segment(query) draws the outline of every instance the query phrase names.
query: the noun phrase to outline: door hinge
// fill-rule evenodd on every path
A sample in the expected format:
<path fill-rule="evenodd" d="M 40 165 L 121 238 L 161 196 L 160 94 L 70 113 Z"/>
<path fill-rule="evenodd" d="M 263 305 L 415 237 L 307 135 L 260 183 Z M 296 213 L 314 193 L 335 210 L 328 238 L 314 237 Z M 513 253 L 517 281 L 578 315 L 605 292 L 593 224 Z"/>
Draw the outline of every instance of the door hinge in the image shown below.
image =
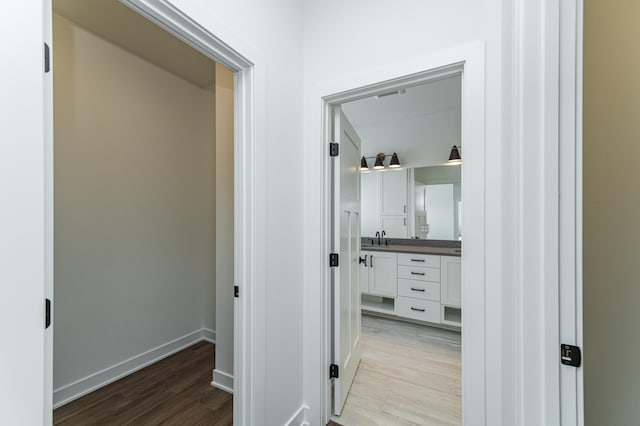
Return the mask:
<path fill-rule="evenodd" d="M 333 157 L 339 156 L 339 144 L 334 142 L 332 142 L 329 144 L 329 148 L 330 156 Z"/>
<path fill-rule="evenodd" d="M 237 286 L 234 286 L 234 297 L 239 297 L 239 286 L 235 285 Z"/>
<path fill-rule="evenodd" d="M 329 370 L 329 372 L 330 378 L 339 378 L 339 366 L 335 364 L 331 364 Z"/>
<path fill-rule="evenodd" d="M 329 258 L 329 266 L 332 267 L 338 267 L 339 265 L 339 255 L 336 253 L 330 253 Z"/>
<path fill-rule="evenodd" d="M 577 346 L 570 345 L 566 344 L 561 344 L 561 363 L 565 365 L 576 367 L 580 367 L 581 363 L 581 349 Z"/>
<path fill-rule="evenodd" d="M 45 329 L 49 328 L 51 324 L 51 300 L 47 298 L 46 300 L 45 298 Z"/>
<path fill-rule="evenodd" d="M 50 49 L 47 43 L 45 41 L 44 46 L 44 72 L 47 73 L 50 71 Z"/>

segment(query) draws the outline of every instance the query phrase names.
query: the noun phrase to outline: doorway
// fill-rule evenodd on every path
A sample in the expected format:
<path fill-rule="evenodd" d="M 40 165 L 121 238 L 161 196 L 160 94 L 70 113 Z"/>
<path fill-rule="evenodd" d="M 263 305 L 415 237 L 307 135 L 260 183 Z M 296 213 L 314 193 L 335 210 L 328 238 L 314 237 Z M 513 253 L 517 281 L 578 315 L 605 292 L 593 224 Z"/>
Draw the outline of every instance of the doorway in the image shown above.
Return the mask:
<path fill-rule="evenodd" d="M 340 272 L 334 275 L 333 295 L 334 305 L 334 361 L 338 369 L 333 395 L 334 420 L 343 425 L 388 423 L 411 424 L 461 424 L 461 313 L 462 222 L 461 139 L 461 74 L 453 74 L 337 106 L 334 116 L 334 141 L 340 142 L 339 156 L 334 159 L 334 173 L 340 198 L 334 197 L 334 216 L 340 218 L 340 225 L 334 225 L 334 243 L 339 240 Z M 359 173 L 352 179 L 353 162 L 359 165 Z M 352 146 L 357 151 L 354 158 L 350 153 Z M 356 238 L 344 238 L 347 232 Z"/>
<path fill-rule="evenodd" d="M 54 423 L 63 422 L 84 406 L 79 398 L 90 391 L 92 403 L 98 404 L 95 390 L 169 356 L 204 340 L 203 352 L 192 352 L 204 360 L 179 375 L 186 379 L 191 376 L 205 390 L 210 383 L 230 393 L 218 397 L 228 403 L 226 417 L 231 410 L 233 367 L 233 309 L 224 309 L 233 305 L 233 74 L 115 0 L 92 4 L 71 0 L 54 1 L 53 44 L 55 164 L 54 313 Z M 201 375 L 207 368 L 214 381 Z M 180 393 L 171 398 L 177 403 Z M 106 388 L 100 392 L 109 398 Z"/>
<path fill-rule="evenodd" d="M 316 121 L 323 137 L 318 139 L 324 147 L 336 140 L 331 132 L 332 112 L 336 106 L 370 97 L 387 93 L 456 75 L 461 75 L 462 86 L 461 143 L 464 148 L 465 166 L 462 173 L 463 189 L 462 197 L 465 201 L 465 207 L 479 213 L 473 216 L 465 215 L 462 224 L 465 231 L 465 260 L 462 266 L 462 286 L 465 290 L 462 295 L 463 314 L 461 318 L 462 329 L 466 331 L 462 336 L 462 389 L 475 395 L 473 400 L 462 398 L 462 416 L 483 415 L 485 407 L 484 322 L 484 217 L 484 138 L 483 123 L 484 87 L 482 45 L 469 45 L 431 55 L 423 60 L 372 71 L 366 75 L 348 79 L 317 89 L 315 94 L 323 100 L 322 109 L 316 109 L 317 116 Z M 318 172 L 322 177 L 317 184 L 326 191 L 321 203 L 327 215 L 319 215 L 309 212 L 311 221 L 318 220 L 320 249 L 314 264 L 318 265 L 318 274 L 321 284 L 321 291 L 317 301 L 307 297 L 308 312 L 317 312 L 317 321 L 311 321 L 307 330 L 310 335 L 321 335 L 317 346 L 318 356 L 312 352 L 313 342 L 307 345 L 310 362 L 332 367 L 318 370 L 326 373 L 317 376 L 316 383 L 321 391 L 318 397 L 323 411 L 318 414 L 322 422 L 327 423 L 335 411 L 333 396 L 336 382 L 334 363 L 333 313 L 339 310 L 333 305 L 332 278 L 339 271 L 327 264 L 322 252 L 337 253 L 342 247 L 333 245 L 332 233 L 335 229 L 332 224 L 332 188 L 331 170 L 333 159 L 327 155 Z M 478 277 L 473 286 L 465 287 L 466 277 Z M 339 268 L 354 259 L 339 259 Z M 388 69 L 394 69 L 398 74 L 389 75 Z M 325 260 L 320 264 L 316 263 L 319 259 Z M 339 386 L 348 387 L 348 383 Z"/>
<path fill-rule="evenodd" d="M 124 4 L 163 29 L 178 37 L 205 56 L 228 68 L 232 74 L 236 89 L 231 96 L 234 100 L 233 122 L 236 131 L 232 138 L 231 159 L 225 159 L 232 164 L 233 190 L 228 191 L 234 201 L 228 203 L 239 218 L 231 228 L 230 236 L 233 242 L 232 280 L 228 283 L 228 293 L 233 300 L 230 314 L 233 318 L 231 327 L 229 344 L 234 350 L 230 364 L 233 380 L 222 384 L 234 392 L 234 419 L 241 422 L 252 409 L 251 402 L 245 398 L 244 388 L 252 383 L 251 368 L 252 362 L 250 332 L 252 328 L 252 313 L 249 308 L 253 292 L 253 260 L 251 252 L 244 249 L 253 235 L 252 219 L 254 208 L 252 168 L 245 166 L 252 164 L 254 138 L 253 125 L 253 67 L 251 63 L 176 8 L 168 6 L 163 2 L 147 2 L 125 1 Z M 53 299 L 53 223 L 47 224 L 48 244 L 51 254 L 49 262 L 46 292 L 49 299 Z M 49 332 L 46 347 L 47 380 L 51 381 L 53 342 Z M 52 133 L 47 133 L 46 138 L 51 147 L 47 158 L 48 182 L 52 182 L 53 166 Z M 52 399 L 49 395 L 45 399 L 45 419 L 51 420 Z M 243 288 L 243 298 L 234 297 L 234 285 Z M 180 340 L 170 343 L 178 348 L 184 341 Z M 53 201 L 53 186 L 48 195 L 51 205 Z M 51 82 L 49 78 L 47 96 L 51 95 Z M 53 16 L 49 15 L 49 23 L 45 19 L 45 28 L 49 26 Z M 131 199 L 129 207 L 134 207 L 137 200 Z M 48 109 L 45 114 L 51 119 L 52 110 Z M 248 349 L 250 356 L 242 356 Z M 48 213 L 52 217 L 52 206 Z M 45 103 L 52 102 L 50 97 Z M 209 337 L 205 329 L 204 334 Z"/>

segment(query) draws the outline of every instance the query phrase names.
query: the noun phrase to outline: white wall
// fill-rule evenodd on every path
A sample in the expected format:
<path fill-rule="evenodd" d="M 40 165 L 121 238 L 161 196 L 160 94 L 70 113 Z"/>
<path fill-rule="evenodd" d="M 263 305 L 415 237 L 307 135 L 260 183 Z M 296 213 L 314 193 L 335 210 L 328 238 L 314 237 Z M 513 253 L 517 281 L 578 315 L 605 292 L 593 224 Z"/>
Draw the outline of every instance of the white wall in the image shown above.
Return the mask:
<path fill-rule="evenodd" d="M 491 249 L 486 251 L 486 264 L 491 266 L 487 271 L 486 282 L 491 284 L 486 290 L 487 333 L 486 345 L 494 348 L 501 345 L 501 317 L 503 310 L 503 290 L 508 286 L 502 275 L 510 272 L 510 263 L 504 261 L 503 245 L 511 242 L 503 233 L 503 218 L 510 195 L 510 188 L 503 183 L 509 179 L 503 172 L 503 167 L 510 159 L 508 144 L 502 139 L 503 90 L 503 51 L 505 47 L 502 36 L 503 22 L 509 23 L 509 16 L 504 20 L 503 2 L 499 0 L 468 0 L 452 2 L 412 0 L 403 2 L 354 0 L 347 2 L 335 0 L 307 0 L 305 4 L 304 46 L 305 50 L 304 85 L 306 93 L 346 76 L 356 78 L 368 69 L 385 67 L 389 70 L 394 64 L 435 51 L 479 40 L 485 41 L 486 53 L 486 87 L 485 122 L 486 158 L 485 162 L 487 194 L 486 205 L 500 206 L 502 214 L 488 216 L 486 223 L 486 243 Z M 512 378 L 503 376 L 503 371 L 508 371 L 507 360 L 493 357 L 487 360 L 487 375 L 492 379 L 487 381 L 487 424 L 515 424 L 514 402 L 509 399 L 511 393 L 501 394 L 501 386 L 512 382 Z M 320 99 L 305 104 L 312 105 Z M 308 365 L 304 371 L 312 371 Z M 317 390 L 307 389 L 309 394 Z"/>
<path fill-rule="evenodd" d="M 228 378 L 234 374 L 233 350 L 234 346 L 234 296 L 233 292 L 234 280 L 234 139 L 233 135 L 234 125 L 233 109 L 234 105 L 234 74 L 222 65 L 216 64 L 215 71 L 215 108 L 216 112 L 215 127 L 215 170 L 216 236 L 215 240 L 216 248 L 216 307 L 215 311 L 216 329 L 216 360 L 214 376 L 214 382 L 227 387 L 233 387 Z"/>
<path fill-rule="evenodd" d="M 638 55 L 640 6 L 637 2 L 619 1 L 602 2 L 586 0 L 584 6 L 584 91 L 583 150 L 584 154 L 583 221 L 584 261 L 583 265 L 584 365 L 585 426 L 637 424 L 640 418 L 640 370 L 637 364 L 640 357 L 640 338 L 638 334 L 640 290 L 640 269 L 638 265 L 638 242 L 640 238 L 640 197 L 638 193 L 640 174 L 637 161 L 640 156 L 638 106 L 640 99 L 640 59 Z"/>
<path fill-rule="evenodd" d="M 54 389 L 58 388 L 202 328 L 214 328 L 214 177 L 213 91 L 197 87 L 78 27 L 56 14 L 54 18 L 55 210 L 55 294 Z"/>

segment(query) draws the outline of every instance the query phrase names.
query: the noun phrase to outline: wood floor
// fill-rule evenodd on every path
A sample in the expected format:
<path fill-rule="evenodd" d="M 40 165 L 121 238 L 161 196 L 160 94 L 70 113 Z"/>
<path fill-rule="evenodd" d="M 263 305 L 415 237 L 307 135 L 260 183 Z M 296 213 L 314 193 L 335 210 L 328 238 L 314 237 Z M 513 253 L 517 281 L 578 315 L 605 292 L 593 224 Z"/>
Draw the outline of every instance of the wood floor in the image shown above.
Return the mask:
<path fill-rule="evenodd" d="M 424 326 L 365 315 L 363 315 L 362 328 L 362 358 L 342 414 L 335 421 L 344 426 L 441 425 L 461 425 L 461 354 L 460 333 Z"/>
<path fill-rule="evenodd" d="M 233 416 L 232 395 L 211 386 L 212 373 L 215 363 L 215 345 L 205 342 L 200 342 L 150 366 L 68 404 L 54 410 L 54 425 L 92 425 L 97 424 L 122 425 L 233 425 Z"/>

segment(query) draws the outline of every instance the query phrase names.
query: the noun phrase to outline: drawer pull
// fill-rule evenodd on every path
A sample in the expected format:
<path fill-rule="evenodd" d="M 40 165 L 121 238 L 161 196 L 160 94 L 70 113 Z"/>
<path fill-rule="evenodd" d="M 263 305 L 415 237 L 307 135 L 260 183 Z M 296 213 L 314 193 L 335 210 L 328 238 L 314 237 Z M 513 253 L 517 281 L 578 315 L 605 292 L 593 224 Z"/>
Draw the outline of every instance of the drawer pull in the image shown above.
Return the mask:
<path fill-rule="evenodd" d="M 421 292 L 425 292 L 425 289 L 420 288 L 416 288 L 412 287 L 411 288 L 412 291 Z"/>
<path fill-rule="evenodd" d="M 411 310 L 415 311 L 424 312 L 427 310 L 419 308 L 411 307 Z"/>
<path fill-rule="evenodd" d="M 411 274 L 414 275 L 424 276 L 426 274 L 423 272 L 413 272 L 412 270 Z"/>
<path fill-rule="evenodd" d="M 417 259 L 411 258 L 410 260 L 413 262 L 423 262 L 424 264 L 425 260 L 426 259 Z"/>

